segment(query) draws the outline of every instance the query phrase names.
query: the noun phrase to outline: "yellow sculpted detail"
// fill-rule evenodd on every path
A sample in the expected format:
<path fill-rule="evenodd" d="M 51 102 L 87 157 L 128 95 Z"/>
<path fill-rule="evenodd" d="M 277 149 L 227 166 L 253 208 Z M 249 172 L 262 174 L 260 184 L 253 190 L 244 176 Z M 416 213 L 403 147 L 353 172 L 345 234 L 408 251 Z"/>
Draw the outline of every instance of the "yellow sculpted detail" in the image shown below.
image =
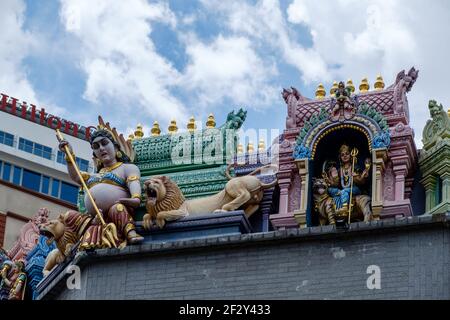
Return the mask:
<path fill-rule="evenodd" d="M 127 183 L 129 183 L 133 181 L 139 180 L 139 177 L 135 175 L 131 175 L 133 176 L 129 176 L 126 180 Z"/>

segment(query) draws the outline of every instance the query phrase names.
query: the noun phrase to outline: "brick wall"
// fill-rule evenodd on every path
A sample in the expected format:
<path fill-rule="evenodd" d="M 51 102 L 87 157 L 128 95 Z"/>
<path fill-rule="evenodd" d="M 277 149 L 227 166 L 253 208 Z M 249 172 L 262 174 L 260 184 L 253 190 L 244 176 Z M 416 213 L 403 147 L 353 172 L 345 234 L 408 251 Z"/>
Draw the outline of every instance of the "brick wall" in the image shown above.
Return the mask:
<path fill-rule="evenodd" d="M 3 247 L 4 241 L 5 232 L 6 222 L 6 215 L 0 213 L 0 247 Z"/>
<path fill-rule="evenodd" d="M 83 253 L 73 261 L 81 267 L 81 290 L 66 290 L 64 276 L 49 283 L 41 291 L 41 298 L 48 299 L 450 299 L 450 214 L 439 217 L 411 217 L 406 219 L 377 221 L 370 224 L 354 223 L 349 231 L 340 232 L 329 226 L 303 229 L 292 229 L 261 234 L 243 235 L 127 247 L 121 251 L 115 250 L 104 250 L 91 254 Z M 381 269 L 381 290 L 371 290 L 367 289 L 367 267 L 375 264 Z"/>

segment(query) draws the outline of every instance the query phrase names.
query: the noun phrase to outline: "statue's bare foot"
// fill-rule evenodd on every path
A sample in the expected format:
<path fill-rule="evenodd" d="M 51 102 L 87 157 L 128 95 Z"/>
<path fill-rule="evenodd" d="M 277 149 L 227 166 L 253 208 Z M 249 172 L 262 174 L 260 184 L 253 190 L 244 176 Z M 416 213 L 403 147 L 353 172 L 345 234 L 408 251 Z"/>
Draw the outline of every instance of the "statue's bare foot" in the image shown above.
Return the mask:
<path fill-rule="evenodd" d="M 213 213 L 218 213 L 229 212 L 227 210 L 221 209 L 217 209 L 213 211 L 215 212 Z"/>
<path fill-rule="evenodd" d="M 128 233 L 128 243 L 132 244 L 136 244 L 141 243 L 144 241 L 144 237 L 136 233 L 136 231 L 132 230 Z"/>

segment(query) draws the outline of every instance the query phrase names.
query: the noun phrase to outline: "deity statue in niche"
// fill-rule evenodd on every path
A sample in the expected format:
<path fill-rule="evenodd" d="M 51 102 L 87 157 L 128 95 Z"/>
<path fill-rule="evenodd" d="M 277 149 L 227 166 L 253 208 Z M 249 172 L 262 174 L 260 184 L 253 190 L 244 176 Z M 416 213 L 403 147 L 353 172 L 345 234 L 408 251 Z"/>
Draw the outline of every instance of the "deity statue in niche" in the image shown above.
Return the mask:
<path fill-rule="evenodd" d="M 319 215 L 319 221 L 321 225 L 328 224 L 333 224 L 348 218 L 349 213 L 351 215 L 351 219 L 368 221 L 372 219 L 371 202 L 371 198 L 366 193 L 365 187 L 368 182 L 371 162 L 368 158 L 364 161 L 364 170 L 358 165 L 357 156 L 358 152 L 356 148 L 351 149 L 348 144 L 343 144 L 339 149 L 339 153 L 337 159 L 326 159 L 323 164 L 321 177 L 313 179 L 313 195 L 316 213 Z"/>

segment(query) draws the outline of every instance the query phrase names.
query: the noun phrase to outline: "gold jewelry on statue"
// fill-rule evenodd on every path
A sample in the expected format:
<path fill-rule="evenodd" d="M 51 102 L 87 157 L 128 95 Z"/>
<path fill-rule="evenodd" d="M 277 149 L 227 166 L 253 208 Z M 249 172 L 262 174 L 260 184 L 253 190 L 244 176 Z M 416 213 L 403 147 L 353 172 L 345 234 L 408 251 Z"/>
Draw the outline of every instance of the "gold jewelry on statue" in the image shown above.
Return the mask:
<path fill-rule="evenodd" d="M 71 164 L 70 160 L 67 154 L 65 154 L 65 161 L 69 164 Z M 73 151 L 71 151 L 72 158 L 75 159 L 76 157 Z"/>
<path fill-rule="evenodd" d="M 116 152 L 116 157 L 120 159 L 120 157 L 121 159 L 123 155 L 121 151 L 120 150 Z"/>
<path fill-rule="evenodd" d="M 137 193 L 135 193 L 131 195 L 131 198 L 136 198 L 141 199 L 141 194 Z"/>
<path fill-rule="evenodd" d="M 101 169 L 99 173 L 111 172 L 113 170 L 119 167 L 124 163 L 122 162 L 117 162 L 117 163 L 110 167 L 105 167 Z"/>
<path fill-rule="evenodd" d="M 124 233 L 127 234 L 131 231 L 135 230 L 135 226 L 131 223 L 127 223 L 127 224 L 124 229 Z"/>
<path fill-rule="evenodd" d="M 136 175 L 131 175 L 133 176 L 129 176 L 126 180 L 127 183 L 129 183 L 133 181 L 139 180 L 139 177 Z"/>
<path fill-rule="evenodd" d="M 119 204 L 121 203 L 117 204 L 116 208 L 118 212 L 123 212 L 124 211 L 124 207 L 123 204 Z"/>
<path fill-rule="evenodd" d="M 90 178 L 90 174 L 86 172 L 81 172 L 81 175 L 84 181 L 86 181 Z"/>

